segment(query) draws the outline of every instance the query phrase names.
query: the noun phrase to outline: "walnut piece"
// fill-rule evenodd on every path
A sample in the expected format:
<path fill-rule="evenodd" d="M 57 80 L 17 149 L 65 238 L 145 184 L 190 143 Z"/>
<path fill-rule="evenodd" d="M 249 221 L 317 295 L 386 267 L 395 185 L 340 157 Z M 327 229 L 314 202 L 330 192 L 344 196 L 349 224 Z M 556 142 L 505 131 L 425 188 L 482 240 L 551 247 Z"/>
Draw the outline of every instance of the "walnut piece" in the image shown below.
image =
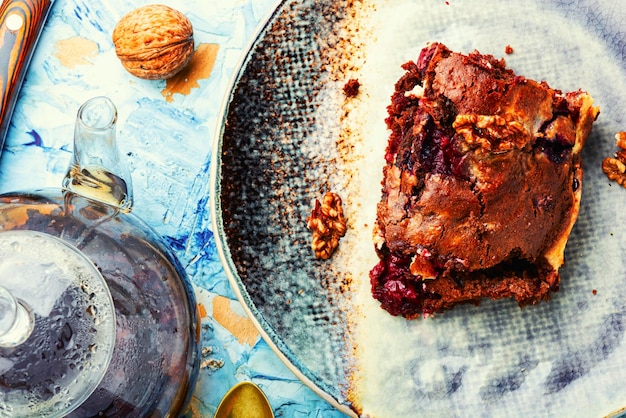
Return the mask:
<path fill-rule="evenodd" d="M 623 186 L 626 182 L 626 165 L 617 159 L 609 157 L 604 159 L 602 165 L 602 169 L 609 179 L 615 181 L 619 184 Z"/>
<path fill-rule="evenodd" d="M 626 150 L 626 132 L 619 132 L 615 134 L 616 145 L 621 149 L 624 150 Z"/>
<path fill-rule="evenodd" d="M 310 216 L 306 218 L 308 228 L 313 232 L 311 246 L 315 254 L 318 259 L 328 259 L 332 254 L 338 245 L 339 239 L 345 235 L 347 228 L 342 207 L 342 201 L 339 195 L 328 191 L 321 202 L 316 199 L 314 207 Z"/>
<path fill-rule="evenodd" d="M 138 8 L 123 16 L 114 29 L 112 37 L 116 53 L 125 69 L 135 76 L 146 79 L 167 79 L 179 72 L 189 61 L 194 51 L 194 44 L 192 24 L 186 16 L 180 12 L 167 6 L 159 4 L 154 4 Z"/>
<path fill-rule="evenodd" d="M 626 188 L 626 132 L 619 132 L 615 134 L 616 146 L 621 149 L 615 153 L 613 157 L 608 157 L 603 160 L 602 165 L 602 169 L 609 179 L 616 182 Z"/>
<path fill-rule="evenodd" d="M 509 121 L 502 116 L 494 115 L 458 114 L 453 124 L 453 127 L 457 133 L 461 135 L 467 145 L 473 148 L 477 146 L 486 152 L 508 151 L 515 148 L 520 149 L 526 145 L 530 138 L 526 133 L 523 125 L 517 121 Z"/>

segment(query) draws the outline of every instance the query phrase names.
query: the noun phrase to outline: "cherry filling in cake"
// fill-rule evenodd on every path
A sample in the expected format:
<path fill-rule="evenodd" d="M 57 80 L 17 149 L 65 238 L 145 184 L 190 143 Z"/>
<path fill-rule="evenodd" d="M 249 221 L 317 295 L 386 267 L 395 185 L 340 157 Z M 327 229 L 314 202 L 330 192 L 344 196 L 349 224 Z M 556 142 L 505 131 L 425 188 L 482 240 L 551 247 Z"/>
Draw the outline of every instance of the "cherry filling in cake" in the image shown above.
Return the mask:
<path fill-rule="evenodd" d="M 496 299 L 513 297 L 522 306 L 549 299 L 550 292 L 558 290 L 565 246 L 579 210 L 582 179 L 581 152 L 599 111 L 588 94 L 581 91 L 566 93 L 514 74 L 502 60 L 475 52 L 465 55 L 453 52 L 440 43 L 433 43 L 423 49 L 417 61 L 404 64 L 405 73 L 396 84 L 386 121 L 390 134 L 386 151 L 381 200 L 378 205 L 374 238 L 380 262 L 370 271 L 372 294 L 389 313 L 410 318 L 442 312 L 460 303 L 477 303 L 484 298 Z"/>

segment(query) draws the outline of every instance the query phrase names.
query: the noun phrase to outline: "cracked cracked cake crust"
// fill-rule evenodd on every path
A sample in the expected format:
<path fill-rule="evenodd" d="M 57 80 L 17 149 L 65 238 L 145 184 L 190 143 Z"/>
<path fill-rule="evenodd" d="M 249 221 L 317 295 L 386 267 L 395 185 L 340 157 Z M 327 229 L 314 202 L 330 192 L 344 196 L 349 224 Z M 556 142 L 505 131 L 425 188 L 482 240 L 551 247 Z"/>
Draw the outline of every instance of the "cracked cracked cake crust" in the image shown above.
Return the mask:
<path fill-rule="evenodd" d="M 566 93 L 514 74 L 502 60 L 475 52 L 465 55 L 453 52 L 439 42 L 425 47 L 416 62 L 408 62 L 403 67 L 406 72 L 396 84 L 386 121 L 391 132 L 385 156 L 386 164 L 383 170 L 382 197 L 378 207 L 374 237 L 380 261 L 370 273 L 373 296 L 392 314 L 410 318 L 444 311 L 460 303 L 477 303 L 483 298 L 496 299 L 514 297 L 521 306 L 547 300 L 551 292 L 558 289 L 565 245 L 578 213 L 582 186 L 581 151 L 599 111 L 588 94 L 581 91 Z"/>

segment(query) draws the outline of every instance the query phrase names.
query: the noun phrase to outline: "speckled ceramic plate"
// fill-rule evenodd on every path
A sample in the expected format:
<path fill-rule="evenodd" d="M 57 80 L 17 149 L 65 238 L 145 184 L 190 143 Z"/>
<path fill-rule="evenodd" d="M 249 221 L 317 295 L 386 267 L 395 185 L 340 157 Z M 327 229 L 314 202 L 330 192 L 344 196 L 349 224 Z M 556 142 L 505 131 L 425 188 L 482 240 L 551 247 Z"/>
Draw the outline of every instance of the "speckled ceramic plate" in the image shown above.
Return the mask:
<path fill-rule="evenodd" d="M 219 250 L 232 285 L 269 344 L 303 380 L 344 412 L 374 417 L 511 416 L 564 416 L 599 417 L 617 413 L 626 403 L 622 382 L 626 376 L 626 253 L 626 191 L 601 173 L 601 160 L 615 151 L 613 133 L 626 129 L 626 9 L 611 0 L 542 1 L 426 0 L 290 0 L 280 3 L 256 37 L 237 74 L 227 101 L 212 161 L 213 215 Z M 581 211 L 567 248 L 561 289 L 550 302 L 521 309 L 512 301 L 486 301 L 478 307 L 464 306 L 426 320 L 407 321 L 387 315 L 370 296 L 368 272 L 376 262 L 371 232 L 380 191 L 384 150 L 388 134 L 384 124 L 386 108 L 402 63 L 415 59 L 428 41 L 442 41 L 454 50 L 469 52 L 475 49 L 501 57 L 519 74 L 547 82 L 564 91 L 581 88 L 590 92 L 602 110 L 583 155 L 585 170 Z M 334 256 L 328 262 L 314 259 L 305 222 L 314 200 L 330 190 L 342 195 L 349 228 Z M 349 99 L 342 90 L 349 79 L 358 79 L 361 85 L 358 96 Z M 515 52 L 505 54 L 507 45 Z"/>

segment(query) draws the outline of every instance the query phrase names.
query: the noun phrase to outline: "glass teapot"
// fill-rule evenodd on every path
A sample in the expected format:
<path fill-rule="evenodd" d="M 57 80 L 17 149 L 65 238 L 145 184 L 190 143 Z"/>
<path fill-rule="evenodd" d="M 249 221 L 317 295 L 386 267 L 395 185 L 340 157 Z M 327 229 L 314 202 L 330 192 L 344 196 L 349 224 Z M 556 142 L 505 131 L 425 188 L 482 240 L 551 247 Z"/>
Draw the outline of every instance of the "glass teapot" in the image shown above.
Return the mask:
<path fill-rule="evenodd" d="M 107 97 L 96 97 L 81 105 L 76 119 L 73 157 L 60 189 L 0 195 L 0 416 L 54 416 L 87 417 L 97 416 L 156 417 L 181 415 L 197 381 L 200 354 L 198 318 L 193 290 L 180 263 L 154 230 L 130 213 L 133 201 L 130 174 L 120 159 L 115 140 L 117 116 L 115 105 Z"/>

